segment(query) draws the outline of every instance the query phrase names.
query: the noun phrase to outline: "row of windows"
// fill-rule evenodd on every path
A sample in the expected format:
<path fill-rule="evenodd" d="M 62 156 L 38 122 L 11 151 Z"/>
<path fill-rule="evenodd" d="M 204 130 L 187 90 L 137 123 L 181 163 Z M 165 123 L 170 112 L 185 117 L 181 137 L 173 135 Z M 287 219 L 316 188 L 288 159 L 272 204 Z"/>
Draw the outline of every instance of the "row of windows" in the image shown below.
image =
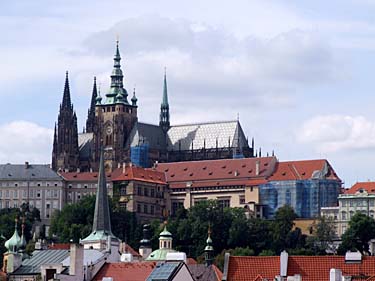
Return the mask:
<path fill-rule="evenodd" d="M 26 181 L 24 182 L 0 182 L 0 186 L 3 187 L 20 187 L 25 186 L 23 187 L 31 186 L 29 187 L 36 186 L 48 186 L 46 187 L 52 186 L 59 187 L 57 186 L 62 186 L 62 183 L 58 182 L 40 182 Z"/>
<path fill-rule="evenodd" d="M 373 218 L 374 218 L 374 214 L 375 214 L 374 210 L 370 210 L 367 214 L 367 211 L 363 210 L 359 211 L 359 210 L 355 212 L 353 211 L 351 211 L 347 213 L 346 211 L 342 211 L 341 214 L 341 216 L 342 220 L 346 220 L 349 219 L 349 220 L 353 217 L 356 212 L 360 212 Z"/>
<path fill-rule="evenodd" d="M 141 213 L 153 215 L 155 214 L 155 206 L 153 205 L 144 204 L 138 203 L 137 206 L 137 213 Z M 161 208 L 157 206 L 157 209 Z"/>
<path fill-rule="evenodd" d="M 102 108 L 102 112 L 115 112 L 116 110 L 116 107 L 114 106 L 110 107 L 104 107 Z M 122 112 L 132 113 L 132 109 L 130 108 L 118 107 L 118 110 L 116 111 Z"/>
<path fill-rule="evenodd" d="M 76 188 L 80 188 L 78 189 L 83 188 L 85 189 L 90 188 L 97 188 L 97 183 L 94 184 L 94 183 L 90 184 L 76 184 L 76 186 L 74 186 Z M 72 184 L 69 184 L 68 187 L 70 189 L 74 187 L 73 186 Z M 110 188 L 110 184 L 108 182 L 107 184 L 107 188 Z"/>
<path fill-rule="evenodd" d="M 155 188 L 149 187 L 143 187 L 139 186 L 135 189 L 137 189 L 137 194 L 138 196 L 153 197 L 160 198 L 164 198 L 164 195 L 163 188 L 157 187 L 158 191 L 155 190 Z M 126 195 L 126 189 L 125 187 L 120 191 L 121 195 Z"/>
<path fill-rule="evenodd" d="M 368 199 L 370 200 L 364 199 L 352 199 L 348 200 L 341 200 L 342 206 L 345 207 L 349 206 L 350 207 L 364 207 L 369 206 L 374 207 L 375 205 L 375 199 Z"/>
<path fill-rule="evenodd" d="M 244 186 L 240 185 L 235 185 L 237 186 L 221 186 L 197 187 L 193 187 L 193 190 L 199 191 L 206 190 L 215 190 L 232 189 L 244 189 Z M 176 192 L 182 192 L 186 191 L 186 188 L 174 188 L 173 191 Z M 250 191 L 253 192 L 253 187 L 250 187 Z"/>
<path fill-rule="evenodd" d="M 26 190 L 0 190 L 0 198 L 4 198 L 9 199 L 9 198 L 18 199 L 19 197 L 26 198 L 40 198 L 44 192 L 46 198 L 59 198 L 59 190 L 38 190 L 30 189 L 29 192 Z"/>

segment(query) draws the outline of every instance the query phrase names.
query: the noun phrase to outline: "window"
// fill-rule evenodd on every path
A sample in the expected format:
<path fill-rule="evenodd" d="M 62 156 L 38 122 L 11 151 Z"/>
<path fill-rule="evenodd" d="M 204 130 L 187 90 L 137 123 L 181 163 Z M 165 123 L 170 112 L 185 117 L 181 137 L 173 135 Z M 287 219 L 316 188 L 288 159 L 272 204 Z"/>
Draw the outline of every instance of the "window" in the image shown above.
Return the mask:
<path fill-rule="evenodd" d="M 125 196 L 127 194 L 126 187 L 125 185 L 125 187 L 121 187 L 120 190 L 120 194 L 121 196 Z"/>
<path fill-rule="evenodd" d="M 144 213 L 147 214 L 148 212 L 148 205 L 144 204 Z"/>
<path fill-rule="evenodd" d="M 183 202 L 173 201 L 172 202 L 172 215 L 175 215 L 178 209 L 182 208 L 184 207 Z"/>
<path fill-rule="evenodd" d="M 152 204 L 150 207 L 150 211 L 151 215 L 154 215 L 155 212 L 154 207 Z"/>
<path fill-rule="evenodd" d="M 218 202 L 219 206 L 222 208 L 230 207 L 230 199 L 219 199 Z"/>
<path fill-rule="evenodd" d="M 354 201 L 353 200 L 349 200 L 349 206 L 352 207 L 354 206 Z"/>
<path fill-rule="evenodd" d="M 374 205 L 375 201 L 374 199 L 370 199 L 369 202 L 369 206 L 374 207 L 375 203 Z"/>
<path fill-rule="evenodd" d="M 18 190 L 15 190 L 13 194 L 13 198 L 18 198 Z"/>
<path fill-rule="evenodd" d="M 41 193 L 38 189 L 37 196 L 39 199 L 41 197 Z"/>
<path fill-rule="evenodd" d="M 137 189 L 137 195 L 142 196 L 142 188 L 139 186 Z"/>
<path fill-rule="evenodd" d="M 342 220 L 346 220 L 347 218 L 347 214 L 344 210 L 342 213 Z"/>
<path fill-rule="evenodd" d="M 148 196 L 148 189 L 146 186 L 144 189 L 144 196 Z"/>
<path fill-rule="evenodd" d="M 141 213 L 141 204 L 137 204 L 137 212 L 140 213 Z"/>
<path fill-rule="evenodd" d="M 6 196 L 4 197 L 9 198 L 9 190 L 6 190 Z"/>
<path fill-rule="evenodd" d="M 150 195 L 151 197 L 155 197 L 155 190 L 152 188 L 150 192 L 151 194 Z"/>
<path fill-rule="evenodd" d="M 241 204 L 245 204 L 245 196 L 239 196 L 239 203 Z"/>

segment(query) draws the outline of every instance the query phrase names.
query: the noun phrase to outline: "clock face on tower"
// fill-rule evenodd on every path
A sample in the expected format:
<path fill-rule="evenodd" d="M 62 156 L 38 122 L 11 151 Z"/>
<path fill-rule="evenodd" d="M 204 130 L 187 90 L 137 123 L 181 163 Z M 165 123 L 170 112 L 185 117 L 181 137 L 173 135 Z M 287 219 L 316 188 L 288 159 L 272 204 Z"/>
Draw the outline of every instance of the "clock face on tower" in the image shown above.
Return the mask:
<path fill-rule="evenodd" d="M 106 134 L 108 135 L 112 134 L 113 130 L 113 129 L 111 125 L 108 125 L 106 128 Z"/>

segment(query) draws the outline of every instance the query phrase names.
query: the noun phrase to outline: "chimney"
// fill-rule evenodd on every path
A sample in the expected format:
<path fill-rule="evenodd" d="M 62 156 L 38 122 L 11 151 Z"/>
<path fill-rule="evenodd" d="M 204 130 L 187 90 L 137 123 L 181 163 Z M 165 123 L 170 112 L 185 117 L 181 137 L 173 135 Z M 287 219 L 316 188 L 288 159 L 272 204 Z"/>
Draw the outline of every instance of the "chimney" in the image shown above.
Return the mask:
<path fill-rule="evenodd" d="M 287 276 L 288 262 L 288 253 L 284 250 L 280 255 L 280 275 L 281 277 L 285 277 Z"/>
<path fill-rule="evenodd" d="M 83 246 L 79 244 L 73 243 L 71 243 L 70 248 L 70 262 L 69 275 L 76 276 L 77 280 L 84 280 L 84 253 Z"/>
<path fill-rule="evenodd" d="M 26 161 L 25 164 L 25 169 L 28 169 L 30 166 L 28 161 Z"/>
<path fill-rule="evenodd" d="M 342 281 L 342 273 L 340 269 L 337 269 L 333 268 L 331 269 L 330 270 L 330 275 L 329 280 L 332 281 Z"/>
<path fill-rule="evenodd" d="M 126 170 L 126 163 L 123 163 L 122 166 L 122 173 L 125 174 Z"/>
<path fill-rule="evenodd" d="M 255 171 L 256 176 L 259 176 L 260 172 L 260 161 L 258 160 L 256 160 L 256 164 Z"/>
<path fill-rule="evenodd" d="M 118 169 L 121 168 L 121 163 L 118 163 L 118 168 L 117 166 Z"/>
<path fill-rule="evenodd" d="M 89 171 L 90 171 L 91 174 L 93 171 L 93 169 L 91 167 Z"/>
<path fill-rule="evenodd" d="M 80 168 L 77 168 L 77 173 L 80 173 Z"/>

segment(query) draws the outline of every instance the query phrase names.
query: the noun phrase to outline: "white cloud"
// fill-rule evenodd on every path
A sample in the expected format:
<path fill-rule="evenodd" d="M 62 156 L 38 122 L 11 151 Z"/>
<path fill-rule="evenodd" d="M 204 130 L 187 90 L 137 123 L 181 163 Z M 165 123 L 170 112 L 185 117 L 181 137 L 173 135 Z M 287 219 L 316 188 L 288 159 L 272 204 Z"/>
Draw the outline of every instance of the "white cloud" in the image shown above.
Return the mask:
<path fill-rule="evenodd" d="M 324 153 L 329 152 L 334 152 L 346 150 L 371 149 L 375 149 L 375 121 L 369 120 L 362 116 L 329 115 L 317 116 L 305 122 L 297 133 L 298 140 L 301 142 L 310 143 L 314 145 L 317 150 Z"/>
<path fill-rule="evenodd" d="M 26 161 L 33 163 L 50 163 L 51 159 L 53 130 L 43 127 L 31 122 L 20 120 L 22 121 L 15 121 L 5 124 L 0 125 L 0 163 L 22 163 Z"/>

